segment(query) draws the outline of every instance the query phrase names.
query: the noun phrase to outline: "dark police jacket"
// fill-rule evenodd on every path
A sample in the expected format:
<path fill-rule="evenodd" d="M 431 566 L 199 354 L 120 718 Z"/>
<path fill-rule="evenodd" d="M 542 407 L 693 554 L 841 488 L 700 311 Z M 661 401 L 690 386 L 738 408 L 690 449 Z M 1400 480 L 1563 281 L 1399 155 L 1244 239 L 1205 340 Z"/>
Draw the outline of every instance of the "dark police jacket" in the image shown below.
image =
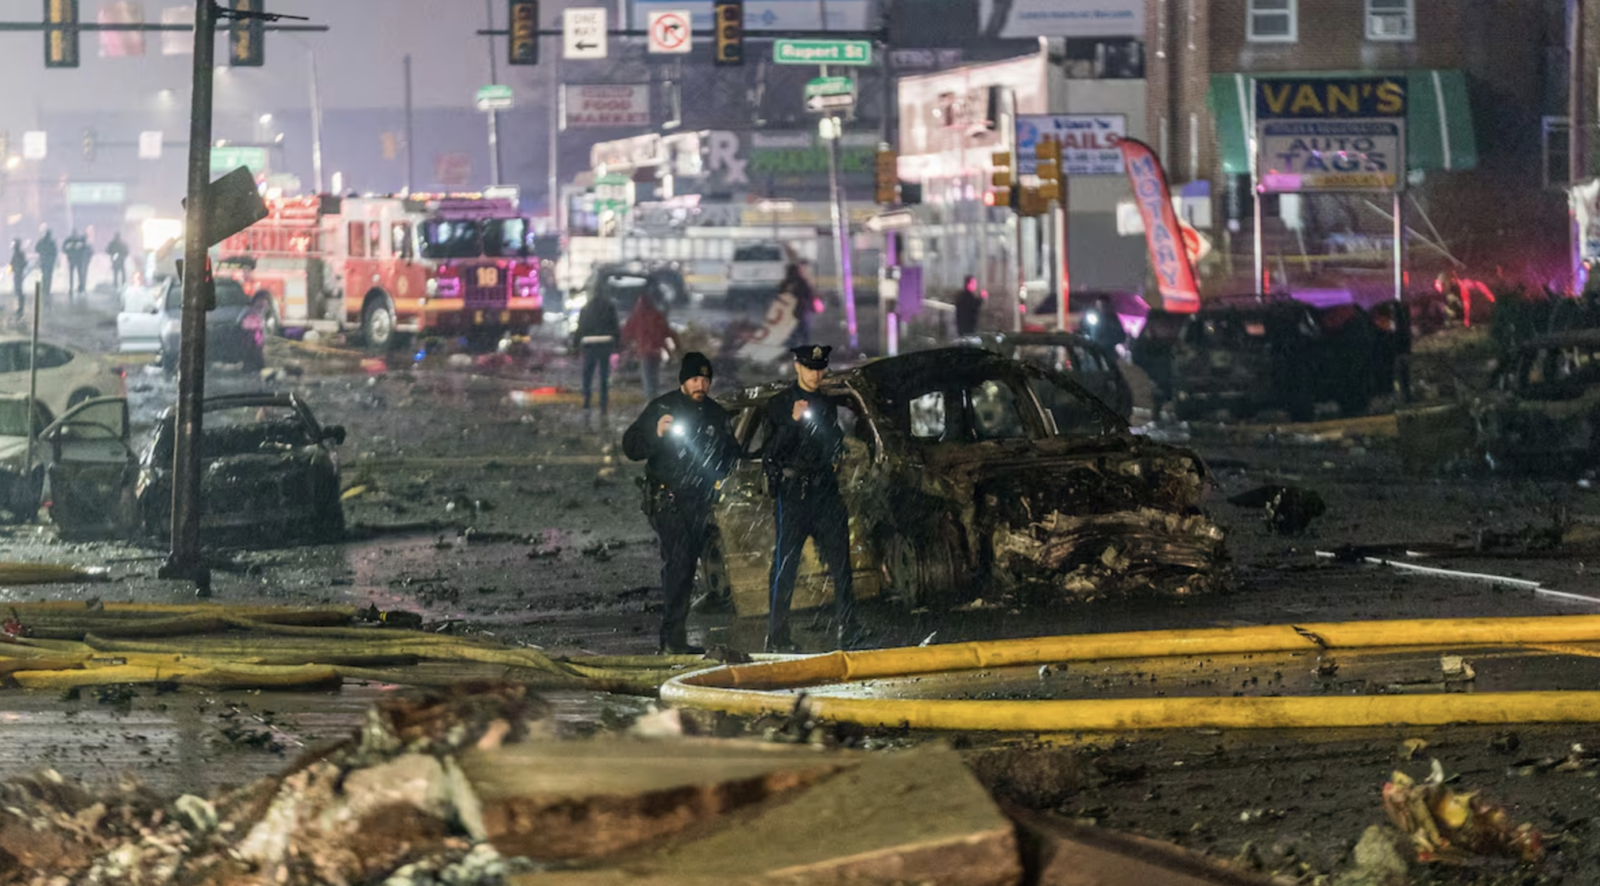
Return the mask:
<path fill-rule="evenodd" d="M 662 488 L 676 501 L 685 505 L 707 506 L 715 500 L 718 482 L 728 475 L 738 457 L 738 447 L 731 433 L 729 413 L 709 397 L 699 403 L 677 389 L 652 400 L 623 436 L 623 452 L 634 461 L 648 459 L 646 467 L 647 495 Z M 671 431 L 663 437 L 657 437 L 656 428 L 661 416 L 669 414 L 674 417 L 674 429 L 683 428 L 682 436 Z"/>
<path fill-rule="evenodd" d="M 796 383 L 772 398 L 768 407 L 773 433 L 763 452 L 763 462 L 771 489 L 779 493 L 801 488 L 836 487 L 835 467 L 844 450 L 844 435 L 838 423 L 838 410 L 834 399 L 820 393 L 806 392 Z M 805 400 L 811 415 L 798 421 L 793 418 L 794 403 Z"/>

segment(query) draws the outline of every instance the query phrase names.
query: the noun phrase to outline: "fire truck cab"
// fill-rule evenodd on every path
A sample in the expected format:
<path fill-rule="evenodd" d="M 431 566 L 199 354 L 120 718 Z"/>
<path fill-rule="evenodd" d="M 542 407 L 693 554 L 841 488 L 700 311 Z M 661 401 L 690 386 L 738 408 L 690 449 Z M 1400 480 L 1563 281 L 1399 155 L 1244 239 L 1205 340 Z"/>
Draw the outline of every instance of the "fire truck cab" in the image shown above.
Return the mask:
<path fill-rule="evenodd" d="M 370 350 L 386 350 L 405 334 L 503 334 L 543 322 L 538 259 L 531 248 L 529 224 L 510 201 L 469 195 L 412 195 L 404 197 L 348 197 L 317 195 L 269 200 L 269 217 L 221 243 L 216 255 L 216 274 L 238 279 L 264 316 L 267 330 L 298 329 L 359 334 Z"/>

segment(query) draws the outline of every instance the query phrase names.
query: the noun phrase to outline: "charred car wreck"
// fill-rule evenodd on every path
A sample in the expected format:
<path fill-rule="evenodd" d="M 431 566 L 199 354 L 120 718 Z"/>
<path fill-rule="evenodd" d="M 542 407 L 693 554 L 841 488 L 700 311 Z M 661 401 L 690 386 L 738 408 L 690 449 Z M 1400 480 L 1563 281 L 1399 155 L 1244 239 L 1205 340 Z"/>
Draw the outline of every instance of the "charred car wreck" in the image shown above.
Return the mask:
<path fill-rule="evenodd" d="M 890 595 L 907 606 L 943 610 L 999 593 L 1022 600 L 1085 599 L 1106 595 L 1198 592 L 1214 588 L 1227 577 L 1223 534 L 1199 508 L 1209 480 L 1197 454 L 1134 435 L 1122 419 L 1065 375 L 973 348 L 950 348 L 885 359 L 828 378 L 823 389 L 837 399 L 847 450 L 838 471 L 849 515 L 857 596 Z M 784 387 L 774 384 L 748 390 L 725 404 L 733 415 L 742 458 L 724 487 L 702 576 L 711 595 L 730 595 L 741 616 L 765 613 L 773 538 L 772 505 L 762 488 L 762 449 L 771 435 L 765 402 Z M 807 546 L 797 587 L 795 608 L 821 605 L 827 598 L 825 571 Z"/>

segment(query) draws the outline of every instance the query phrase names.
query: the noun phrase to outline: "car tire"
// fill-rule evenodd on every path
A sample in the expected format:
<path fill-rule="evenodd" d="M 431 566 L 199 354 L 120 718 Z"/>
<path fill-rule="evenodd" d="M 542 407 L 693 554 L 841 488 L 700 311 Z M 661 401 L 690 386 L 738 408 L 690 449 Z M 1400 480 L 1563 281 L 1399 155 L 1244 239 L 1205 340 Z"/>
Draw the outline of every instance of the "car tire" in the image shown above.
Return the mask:
<path fill-rule="evenodd" d="M 363 312 L 361 329 L 364 343 L 369 352 L 384 353 L 391 349 L 396 340 L 394 310 L 380 297 L 371 301 Z"/>
<path fill-rule="evenodd" d="M 938 520 L 926 537 L 919 538 L 897 531 L 891 535 L 885 547 L 883 562 L 887 573 L 889 593 L 900 603 L 910 608 L 926 608 L 941 612 L 951 606 L 965 581 L 963 542 L 950 517 L 946 515 Z"/>
<path fill-rule="evenodd" d="M 67 409 L 70 409 L 84 402 L 100 397 L 101 393 L 97 390 L 92 388 L 80 388 L 72 393 L 69 397 L 67 403 Z"/>
<path fill-rule="evenodd" d="M 704 614 L 726 613 L 734 611 L 732 592 L 725 555 L 719 530 L 712 528 L 701 556 L 694 597 L 691 605 L 694 612 Z"/>

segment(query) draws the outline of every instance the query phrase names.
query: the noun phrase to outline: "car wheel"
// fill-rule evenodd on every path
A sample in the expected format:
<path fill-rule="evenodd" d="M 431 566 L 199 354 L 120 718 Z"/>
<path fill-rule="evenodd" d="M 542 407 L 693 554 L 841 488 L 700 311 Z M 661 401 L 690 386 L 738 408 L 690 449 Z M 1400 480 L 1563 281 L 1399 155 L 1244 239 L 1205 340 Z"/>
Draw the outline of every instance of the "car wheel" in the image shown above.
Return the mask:
<path fill-rule="evenodd" d="M 252 301 L 252 307 L 261 317 L 262 323 L 261 327 L 263 335 L 270 336 L 278 336 L 282 334 L 281 327 L 274 304 L 268 295 L 264 293 L 258 293 Z"/>
<path fill-rule="evenodd" d="M 719 531 L 713 527 L 701 556 L 695 597 L 692 603 L 693 611 L 703 614 L 733 612 L 732 590 Z"/>
<path fill-rule="evenodd" d="M 893 533 L 886 546 L 883 564 L 888 573 L 889 589 L 892 596 L 908 607 L 917 608 L 925 607 L 937 611 L 948 609 L 964 582 L 963 542 L 951 519 L 945 515 L 925 537 L 916 537 L 900 532 Z"/>
<path fill-rule="evenodd" d="M 70 396 L 67 402 L 67 408 L 69 409 L 89 400 L 102 396 L 98 390 L 90 388 L 82 388 L 73 392 Z"/>
<path fill-rule="evenodd" d="M 395 317 L 393 311 L 384 301 L 376 300 L 369 304 L 363 314 L 362 331 L 365 344 L 369 351 L 380 353 L 388 351 L 395 339 Z"/>

